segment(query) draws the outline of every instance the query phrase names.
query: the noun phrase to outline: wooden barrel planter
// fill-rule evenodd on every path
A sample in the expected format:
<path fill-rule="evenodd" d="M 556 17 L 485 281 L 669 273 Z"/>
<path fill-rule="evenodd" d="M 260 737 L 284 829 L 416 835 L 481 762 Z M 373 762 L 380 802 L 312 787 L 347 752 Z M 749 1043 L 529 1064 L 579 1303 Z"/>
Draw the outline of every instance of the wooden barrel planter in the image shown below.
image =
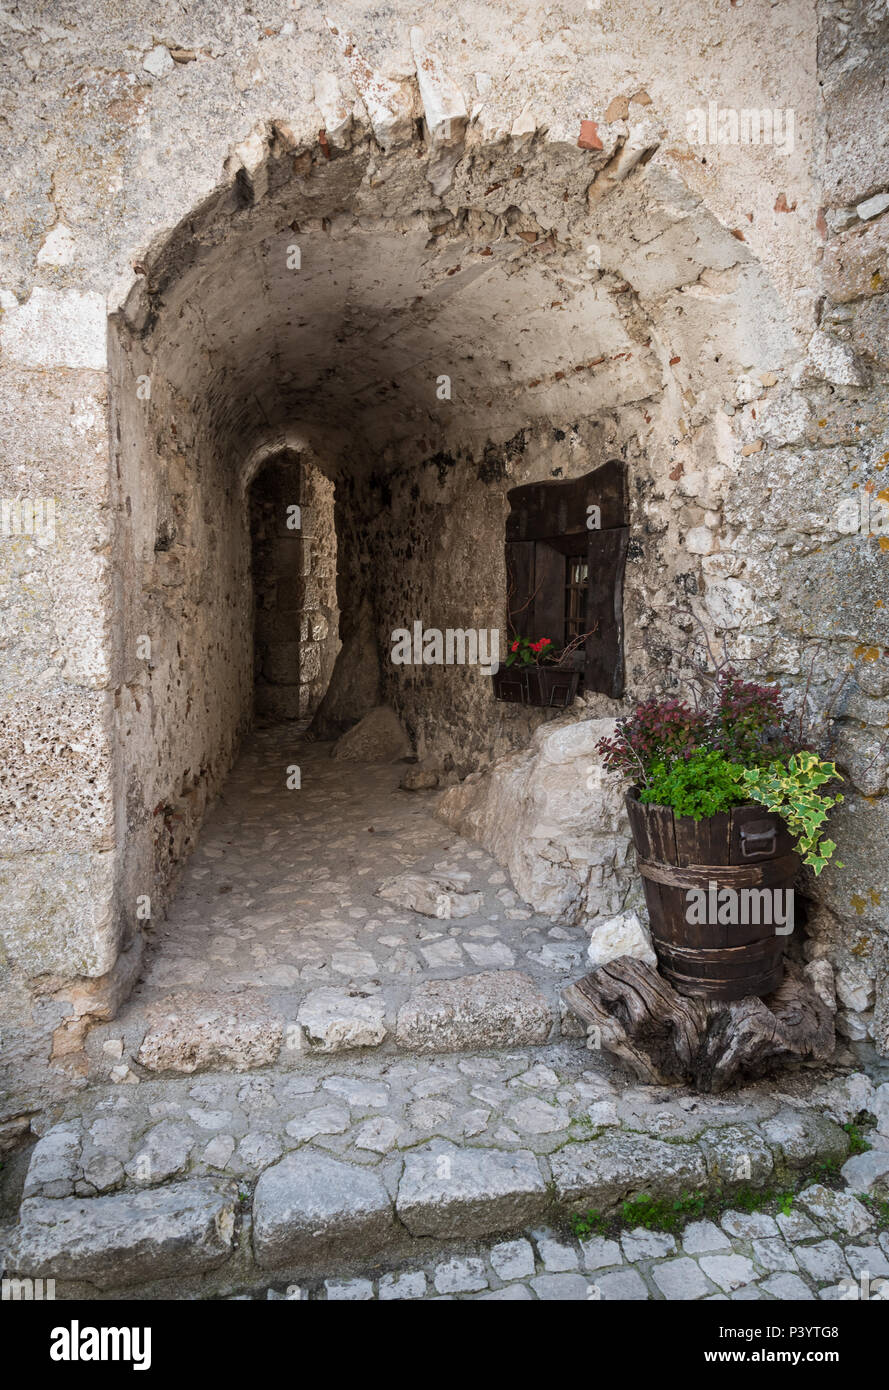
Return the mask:
<path fill-rule="evenodd" d="M 777 934 L 771 907 L 777 890 L 790 890 L 801 863 L 782 817 L 753 804 L 697 821 L 689 817 L 675 817 L 672 808 L 640 803 L 637 788 L 632 788 L 626 801 L 650 918 L 652 942 L 661 974 L 683 995 L 721 1000 L 768 995 L 782 983 L 785 934 Z M 703 890 L 710 910 L 725 888 L 767 890 L 769 894 L 738 896 L 738 903 L 747 902 L 751 920 L 720 924 L 709 909 L 704 922 L 689 921 L 689 889 Z M 792 895 L 776 901 L 792 904 Z"/>

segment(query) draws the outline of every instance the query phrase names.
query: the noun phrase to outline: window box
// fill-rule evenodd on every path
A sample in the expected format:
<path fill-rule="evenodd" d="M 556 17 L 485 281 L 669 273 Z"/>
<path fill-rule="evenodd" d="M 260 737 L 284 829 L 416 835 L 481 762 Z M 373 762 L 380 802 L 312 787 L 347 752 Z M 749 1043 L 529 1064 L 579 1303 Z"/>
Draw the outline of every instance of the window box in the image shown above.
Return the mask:
<path fill-rule="evenodd" d="M 571 705 L 578 691 L 580 671 L 553 665 L 500 668 L 492 678 L 495 698 L 506 702 L 538 707 L 566 707 Z"/>

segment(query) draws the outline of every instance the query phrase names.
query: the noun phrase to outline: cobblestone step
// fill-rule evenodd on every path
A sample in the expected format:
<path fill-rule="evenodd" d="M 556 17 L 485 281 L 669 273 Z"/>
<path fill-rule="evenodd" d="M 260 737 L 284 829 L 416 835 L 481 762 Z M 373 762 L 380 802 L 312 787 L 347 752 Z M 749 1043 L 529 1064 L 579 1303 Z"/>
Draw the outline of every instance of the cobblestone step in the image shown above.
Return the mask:
<path fill-rule="evenodd" d="M 391 1013 L 383 996 L 358 988 L 320 987 L 303 996 L 273 998 L 248 988 L 240 992 L 180 991 L 144 1006 L 130 1007 L 118 1024 L 94 1030 L 88 1045 L 90 1079 L 97 1082 L 164 1076 L 187 1076 L 222 1067 L 244 1072 L 273 1066 L 282 1071 L 299 1070 L 319 1056 L 377 1051 L 386 1058 L 402 1053 L 435 1054 L 542 1045 L 564 1036 L 584 1036 L 583 1024 L 561 1008 L 555 983 L 542 987 L 522 971 L 496 970 L 422 982 Z"/>
<path fill-rule="evenodd" d="M 581 1240 L 549 1226 L 524 1229 L 511 1239 L 465 1245 L 443 1258 L 420 1257 L 383 1267 L 379 1263 L 348 1274 L 313 1276 L 286 1285 L 275 1281 L 267 1288 L 236 1296 L 307 1301 L 427 1300 L 560 1301 L 742 1301 L 889 1300 L 889 1231 L 877 1229 L 874 1219 L 852 1198 L 831 1209 L 824 1204 L 825 1189 L 814 1186 L 801 1193 L 790 1213 L 727 1210 L 718 1221 L 692 1220 L 676 1235 L 640 1227 Z"/>
<path fill-rule="evenodd" d="M 132 1287 L 162 1293 L 169 1278 L 201 1297 L 277 1280 L 291 1282 L 375 1260 L 417 1259 L 417 1250 L 446 1252 L 456 1242 L 497 1237 L 592 1209 L 612 1214 L 626 1198 L 646 1193 L 655 1199 L 789 1185 L 814 1162 L 839 1164 L 848 1158 L 849 1138 L 841 1127 L 878 1102 L 867 1076 L 804 1072 L 714 1098 L 636 1085 L 578 1045 L 405 1061 L 326 1059 L 311 1074 L 216 1075 L 88 1089 L 45 1132 L 32 1154 L 21 1211 L 7 1261 L 11 1273 L 55 1278 L 90 1297 Z M 863 1208 L 845 1223 L 849 1237 L 867 1236 L 871 1214 Z M 889 1134 L 873 1130 L 874 1152 L 889 1152 Z"/>

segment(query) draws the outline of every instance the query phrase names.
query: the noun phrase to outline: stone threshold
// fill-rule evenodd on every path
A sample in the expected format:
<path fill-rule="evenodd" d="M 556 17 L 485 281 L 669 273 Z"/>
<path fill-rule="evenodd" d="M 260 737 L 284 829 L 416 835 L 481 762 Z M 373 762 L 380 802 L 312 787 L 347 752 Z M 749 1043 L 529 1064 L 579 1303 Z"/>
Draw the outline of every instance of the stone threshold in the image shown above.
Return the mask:
<path fill-rule="evenodd" d="M 560 980 L 543 987 L 523 971 L 499 969 L 449 978 L 433 978 L 418 984 L 394 1011 L 379 994 L 359 987 L 321 986 L 301 998 L 270 998 L 246 987 L 242 992 L 179 991 L 143 1007 L 130 1008 L 122 1020 L 94 1029 L 87 1043 L 88 1075 L 93 1083 L 192 1075 L 214 1067 L 242 1072 L 273 1067 L 285 1071 L 311 1066 L 315 1058 L 338 1054 L 367 1055 L 370 1051 L 388 1059 L 400 1054 L 444 1054 L 493 1048 L 509 1049 L 558 1042 L 560 1037 L 584 1037 L 585 1027 L 559 1000 Z"/>

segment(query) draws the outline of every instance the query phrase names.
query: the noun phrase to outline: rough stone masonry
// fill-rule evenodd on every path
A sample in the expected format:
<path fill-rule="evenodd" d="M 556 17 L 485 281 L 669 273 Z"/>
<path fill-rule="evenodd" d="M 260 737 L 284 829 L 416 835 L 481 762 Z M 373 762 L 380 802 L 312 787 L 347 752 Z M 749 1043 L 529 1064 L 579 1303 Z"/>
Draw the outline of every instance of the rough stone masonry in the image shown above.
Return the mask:
<path fill-rule="evenodd" d="M 300 781 L 294 730 L 335 741 L 337 766 L 369 762 L 413 756 L 402 783 L 414 795 L 446 787 L 439 810 L 453 833 L 477 839 L 498 864 L 511 912 L 547 920 L 564 942 L 639 905 L 619 790 L 598 774 L 593 737 L 635 699 L 676 687 L 705 634 L 823 725 L 848 783 L 834 831 L 843 863 L 806 884 L 805 958 L 832 968 L 843 1044 L 889 1057 L 889 751 L 889 543 L 877 504 L 889 498 L 889 173 L 888 12 L 881 0 L 752 0 L 724 5 L 595 2 L 353 6 L 307 0 L 256 0 L 185 11 L 175 4 L 22 0 L 0 12 L 3 117 L 0 288 L 0 1142 L 12 1148 L 46 1129 L 95 1074 L 104 1039 L 103 1081 L 139 1084 L 139 1063 L 113 1029 L 147 970 L 210 813 L 225 812 L 227 780 L 255 718 L 282 721 L 268 797 Z M 578 478 L 615 457 L 627 465 L 630 538 L 623 604 L 626 698 L 587 694 L 562 718 L 497 702 L 478 667 L 393 665 L 388 650 L 395 628 L 506 629 L 505 494 L 526 482 Z M 358 855 L 318 882 L 345 875 L 317 959 L 292 967 L 336 995 L 309 1028 L 283 1013 L 277 1045 L 342 1023 L 343 994 L 371 1031 L 386 1027 L 349 972 L 325 984 Z M 214 1195 L 196 1217 L 210 1264 L 232 1233 L 228 1205 Z M 209 880 L 222 895 L 242 813 L 232 804 Z M 257 851 L 285 883 L 287 831 L 270 825 Z M 450 955 L 445 934 L 431 988 L 485 958 Z M 251 990 L 269 961 L 257 941 L 230 989 Z M 395 879 L 433 844 L 430 834 L 386 868 Z M 337 801 L 318 807 L 320 840 L 336 834 Z M 457 910 L 464 883 L 453 878 L 430 889 Z M 250 877 L 234 889 L 239 912 L 252 903 Z"/>

